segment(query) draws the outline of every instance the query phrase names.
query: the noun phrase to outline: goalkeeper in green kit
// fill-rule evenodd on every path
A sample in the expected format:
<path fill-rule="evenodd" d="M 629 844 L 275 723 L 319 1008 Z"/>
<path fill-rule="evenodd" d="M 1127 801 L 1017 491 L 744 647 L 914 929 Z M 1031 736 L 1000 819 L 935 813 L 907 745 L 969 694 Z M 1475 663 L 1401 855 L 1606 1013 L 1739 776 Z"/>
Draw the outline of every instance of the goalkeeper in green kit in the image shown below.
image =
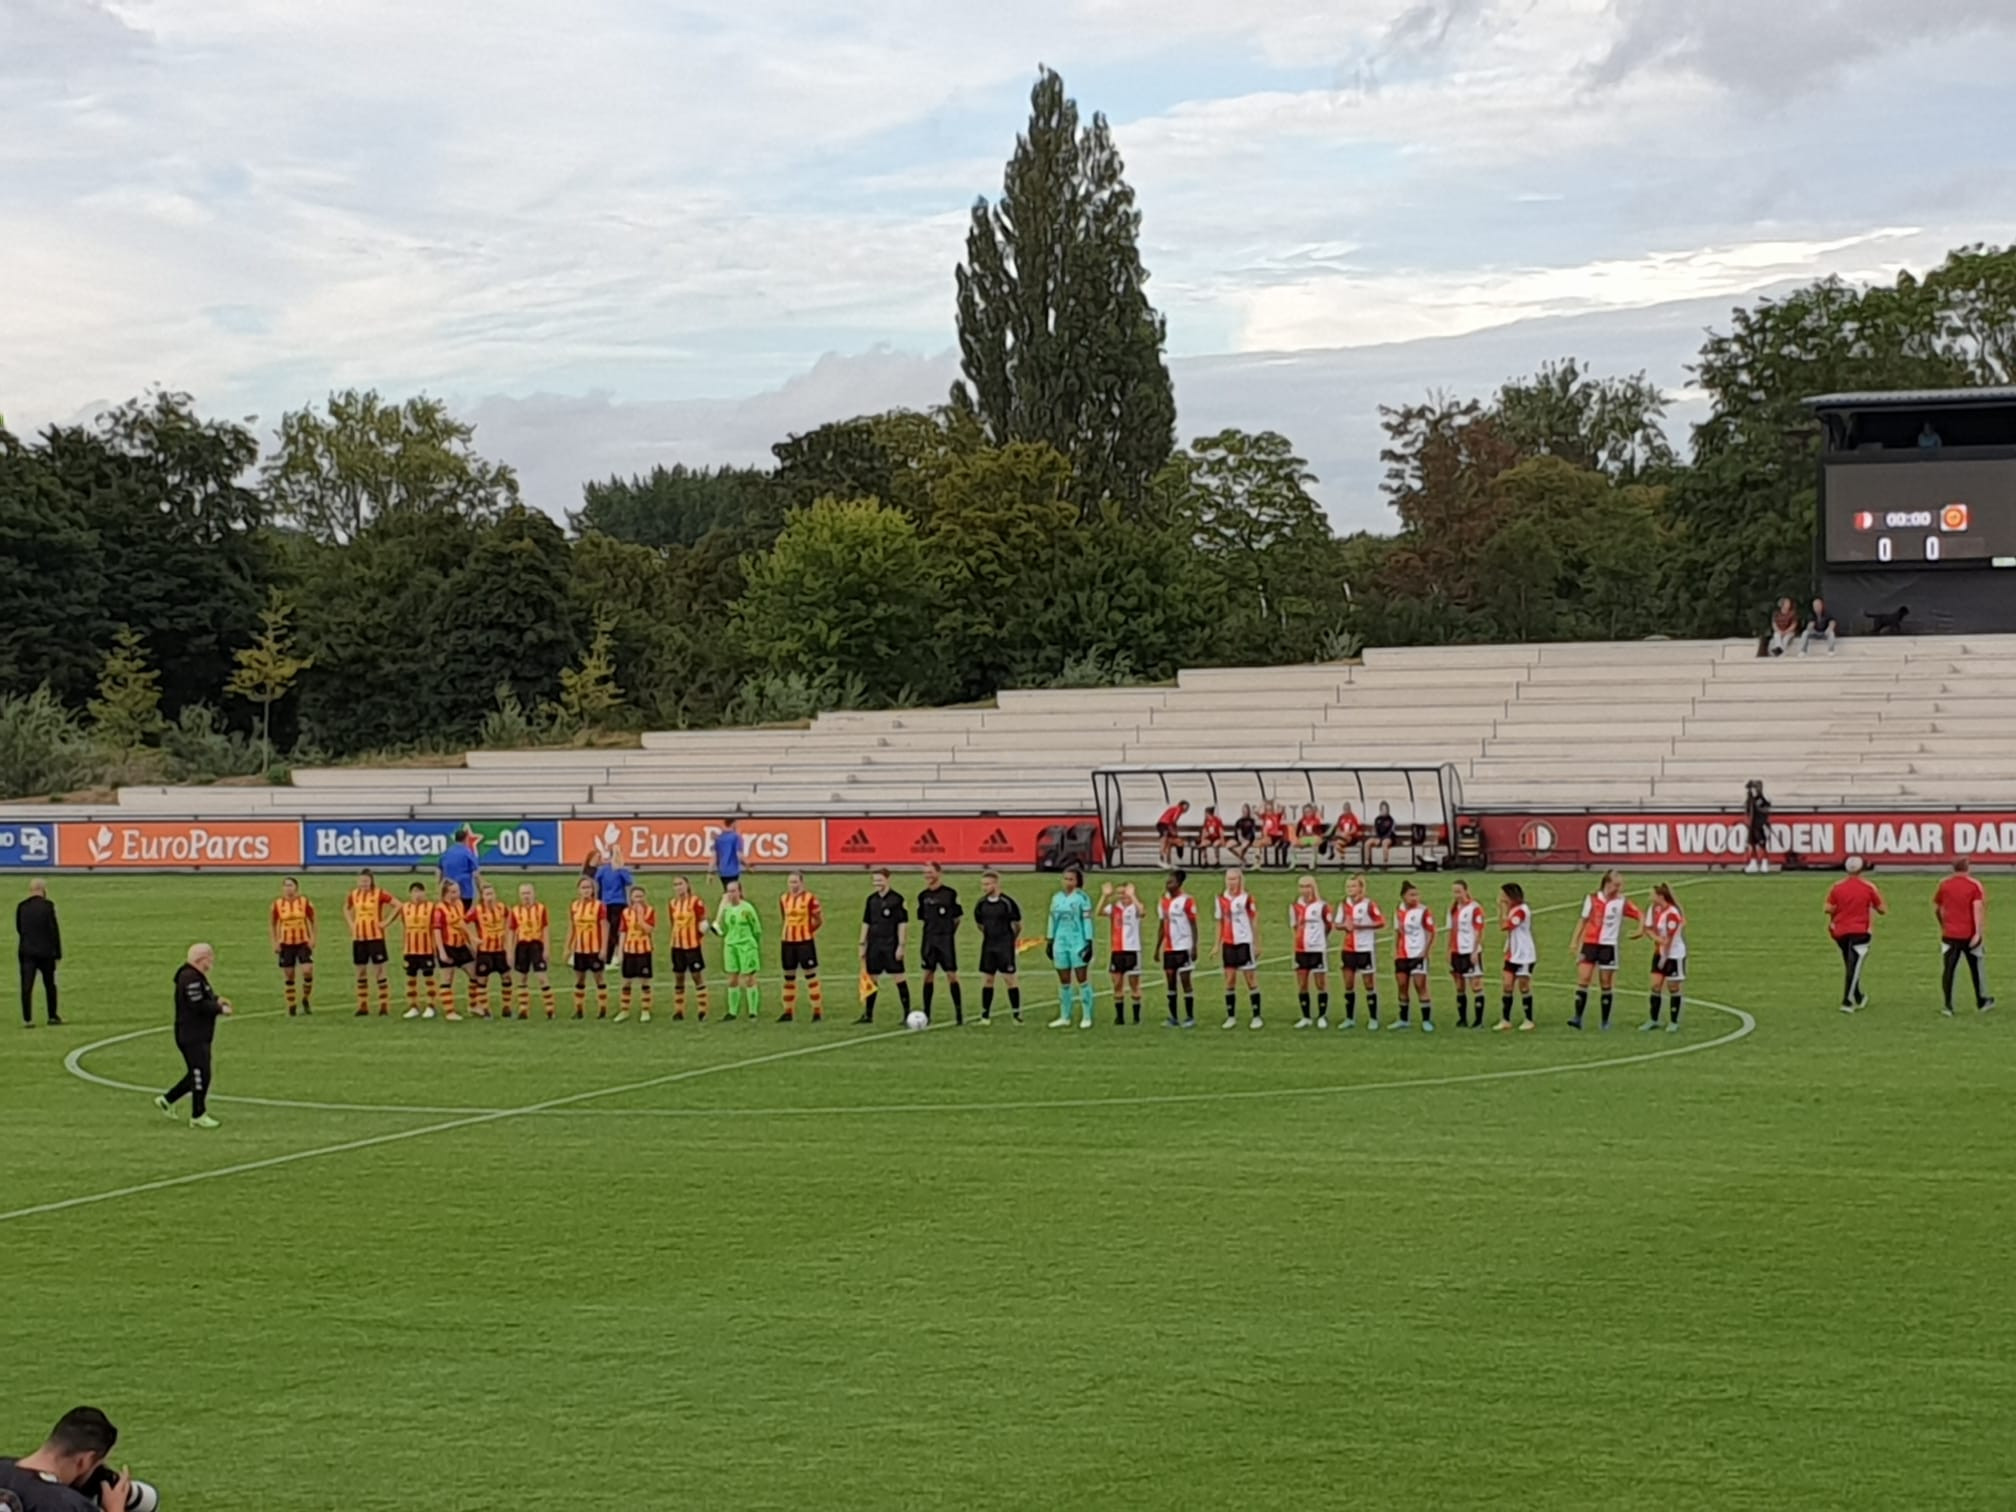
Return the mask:
<path fill-rule="evenodd" d="M 758 982 L 762 928 L 759 910 L 743 898 L 740 880 L 729 880 L 726 885 L 723 901 L 716 916 L 707 926 L 724 941 L 723 967 L 727 980 L 727 1017 L 734 1020 L 745 1007 L 748 1020 L 755 1023 L 760 1015 L 760 989 Z"/>

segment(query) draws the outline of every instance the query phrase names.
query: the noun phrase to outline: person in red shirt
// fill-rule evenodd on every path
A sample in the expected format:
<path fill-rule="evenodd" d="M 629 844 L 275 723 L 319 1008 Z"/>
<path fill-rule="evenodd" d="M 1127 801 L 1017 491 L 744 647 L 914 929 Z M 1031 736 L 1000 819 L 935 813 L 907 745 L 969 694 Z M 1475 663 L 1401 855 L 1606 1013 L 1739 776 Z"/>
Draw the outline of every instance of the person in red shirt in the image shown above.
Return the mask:
<path fill-rule="evenodd" d="M 1223 865 L 1223 854 L 1227 841 L 1226 826 L 1214 807 L 1206 807 L 1196 848 L 1197 858 L 1200 863 L 1215 866 Z"/>
<path fill-rule="evenodd" d="M 1953 1017 L 1953 982 L 1957 965 L 1963 957 L 1967 962 L 1979 1013 L 1993 1009 L 1996 1000 L 1985 991 L 1983 975 L 1983 953 L 1986 901 L 1982 885 L 1972 876 L 1969 860 L 1963 856 L 1955 861 L 1952 874 L 1942 880 L 1934 895 L 1933 906 L 1940 923 L 1944 958 L 1942 976 L 1943 1016 Z"/>
<path fill-rule="evenodd" d="M 1263 865 L 1284 868 L 1288 865 L 1291 828 L 1284 806 L 1270 800 L 1263 808 L 1262 827 L 1264 838 Z"/>
<path fill-rule="evenodd" d="M 1852 1014 L 1868 1002 L 1861 985 L 1862 972 L 1872 939 L 1872 915 L 1888 913 L 1881 893 L 1861 875 L 1863 859 L 1851 856 L 1845 864 L 1849 875 L 1829 891 L 1824 906 L 1830 922 L 1830 933 L 1843 957 L 1845 975 L 1841 1012 Z"/>
<path fill-rule="evenodd" d="M 1362 823 L 1355 814 L 1350 804 L 1346 802 L 1331 832 L 1329 843 L 1331 853 L 1340 863 L 1349 864 L 1350 852 L 1360 843 L 1363 833 Z"/>
<path fill-rule="evenodd" d="M 1171 806 L 1162 813 L 1156 824 L 1156 832 L 1160 840 L 1159 864 L 1166 868 L 1170 866 L 1173 860 L 1180 858 L 1181 843 L 1178 826 L 1191 807 L 1186 799 Z"/>

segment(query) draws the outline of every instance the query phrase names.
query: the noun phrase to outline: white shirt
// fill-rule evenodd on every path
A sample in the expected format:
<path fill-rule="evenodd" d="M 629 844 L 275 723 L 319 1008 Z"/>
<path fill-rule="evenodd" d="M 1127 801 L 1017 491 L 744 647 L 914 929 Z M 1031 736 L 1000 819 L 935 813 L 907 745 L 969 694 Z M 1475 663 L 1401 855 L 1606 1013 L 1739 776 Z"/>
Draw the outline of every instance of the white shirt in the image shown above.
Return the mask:
<path fill-rule="evenodd" d="M 1451 953 L 1471 956 L 1474 960 L 1479 955 L 1485 924 L 1483 907 L 1473 899 L 1467 903 L 1453 906 L 1449 914 L 1448 929 Z"/>
<path fill-rule="evenodd" d="M 1687 955 L 1684 913 L 1675 905 L 1659 905 L 1655 910 L 1653 920 L 1653 933 L 1661 942 L 1661 954 L 1669 960 L 1684 960 Z"/>
<path fill-rule="evenodd" d="M 1505 958 L 1508 963 L 1530 966 L 1537 962 L 1537 952 L 1532 929 L 1532 910 L 1524 903 L 1515 905 L 1507 912 L 1505 924 L 1507 940 Z"/>
<path fill-rule="evenodd" d="M 1320 900 L 1305 903 L 1298 898 L 1291 905 L 1291 924 L 1295 932 L 1296 950 L 1301 953 L 1327 953 L 1330 928 L 1329 908 Z"/>
<path fill-rule="evenodd" d="M 1370 956 L 1376 952 L 1377 931 L 1384 921 L 1375 903 L 1368 898 L 1354 902 L 1348 901 L 1339 904 L 1336 913 L 1336 924 L 1347 933 L 1343 949 L 1354 954 Z"/>
<path fill-rule="evenodd" d="M 1400 909 L 1396 922 L 1398 935 L 1396 953 L 1404 959 L 1424 959 L 1430 951 L 1435 928 L 1433 912 L 1423 904 Z"/>
<path fill-rule="evenodd" d="M 1158 902 L 1165 933 L 1165 947 L 1168 951 L 1194 953 L 1196 949 L 1196 906 L 1194 898 L 1185 893 L 1173 898 L 1166 895 Z"/>
<path fill-rule="evenodd" d="M 1221 894 L 1217 900 L 1216 911 L 1220 929 L 1221 943 L 1229 945 L 1253 944 L 1254 939 L 1254 923 L 1255 905 L 1251 894 L 1243 892 L 1237 895 Z"/>
<path fill-rule="evenodd" d="M 1106 911 L 1113 922 L 1112 946 L 1114 950 L 1138 954 L 1141 949 L 1141 935 L 1142 909 L 1139 904 L 1116 901 L 1107 906 Z"/>
<path fill-rule="evenodd" d="M 1638 910 L 1621 894 L 1613 898 L 1605 899 L 1598 894 L 1591 894 L 1583 902 L 1581 916 L 1586 925 L 1582 938 L 1585 944 L 1615 946 L 1620 940 L 1622 923 L 1625 917 L 1638 917 Z"/>

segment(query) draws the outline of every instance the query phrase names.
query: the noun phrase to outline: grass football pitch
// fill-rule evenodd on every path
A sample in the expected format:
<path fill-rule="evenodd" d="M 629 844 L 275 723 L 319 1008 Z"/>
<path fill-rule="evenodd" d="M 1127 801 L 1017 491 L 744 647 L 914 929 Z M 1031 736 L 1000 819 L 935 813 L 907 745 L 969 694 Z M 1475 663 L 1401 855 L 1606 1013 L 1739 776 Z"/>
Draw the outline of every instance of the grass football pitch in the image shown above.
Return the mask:
<path fill-rule="evenodd" d="M 1115 1030 L 1103 975 L 1095 1031 L 1050 1032 L 1055 980 L 1025 955 L 1028 1024 L 921 1034 L 855 1028 L 853 939 L 865 878 L 823 877 L 828 1023 L 672 1023 L 663 962 L 654 1024 L 356 1021 L 337 877 L 310 879 L 326 928 L 315 1016 L 287 1019 L 264 933 L 272 878 L 59 878 L 67 1028 L 0 1029 L 0 1255 L 5 1257 L 0 1450 L 21 1453 L 70 1404 L 102 1404 L 125 1431 L 120 1453 L 180 1506 L 227 1512 L 640 1504 L 684 1509 L 1205 1508 L 2006 1508 L 2016 1503 L 2016 1302 L 2007 1271 L 2016 1218 L 2016 1061 L 2002 1014 L 1939 1017 L 1931 877 L 1895 875 L 1869 970 L 1870 1009 L 1844 1018 L 1817 877 L 1722 877 L 1685 886 L 1694 969 L 1684 1033 L 1644 1035 L 1646 943 L 1627 948 L 1611 1033 L 1568 1031 L 1570 933 L 1585 877 L 1529 877 L 1542 953 L 1539 1033 L 1461 1034 L 1439 972 L 1436 1034 L 1295 1033 L 1284 877 L 1262 879 L 1267 1031 L 1221 1033 L 1222 989 L 1206 974 L 1195 1033 L 1168 1032 L 1152 979 L 1143 1027 Z M 240 1009 L 217 1036 L 218 1132 L 162 1119 L 148 1097 L 180 1074 L 167 1029 L 170 973 L 192 938 L 218 945 L 217 985 Z M 1041 921 L 1052 881 L 1013 877 L 1026 915 Z M 781 1007 L 770 942 L 765 1019 Z M 541 879 L 557 916 L 569 879 Z M 752 888 L 773 921 L 775 878 Z"/>

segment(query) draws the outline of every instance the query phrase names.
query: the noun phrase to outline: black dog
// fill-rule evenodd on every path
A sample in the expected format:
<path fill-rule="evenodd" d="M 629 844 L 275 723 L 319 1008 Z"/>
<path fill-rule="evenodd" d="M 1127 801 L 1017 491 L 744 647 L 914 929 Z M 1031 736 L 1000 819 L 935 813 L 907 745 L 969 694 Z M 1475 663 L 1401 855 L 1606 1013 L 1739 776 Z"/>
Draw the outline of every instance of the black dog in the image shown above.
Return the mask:
<path fill-rule="evenodd" d="M 1905 617 L 1908 613 L 1908 606 L 1900 606 L 1895 611 L 1881 612 L 1869 611 L 1869 617 L 1872 623 L 1872 635 L 1902 634 Z"/>

